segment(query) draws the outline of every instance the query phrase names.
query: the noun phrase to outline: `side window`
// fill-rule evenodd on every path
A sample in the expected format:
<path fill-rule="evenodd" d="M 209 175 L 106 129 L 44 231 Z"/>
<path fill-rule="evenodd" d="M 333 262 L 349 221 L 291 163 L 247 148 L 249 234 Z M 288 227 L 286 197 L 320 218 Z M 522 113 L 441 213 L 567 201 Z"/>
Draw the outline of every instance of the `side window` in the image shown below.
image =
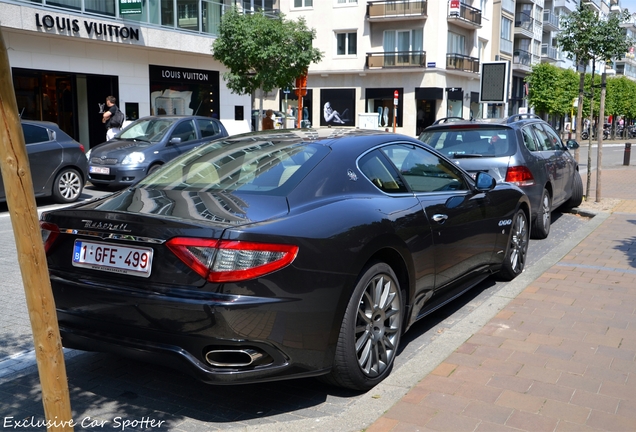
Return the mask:
<path fill-rule="evenodd" d="M 43 127 L 32 125 L 26 124 L 22 124 L 22 126 L 25 142 L 26 145 L 32 144 L 50 141 L 51 138 L 47 129 Z"/>
<path fill-rule="evenodd" d="M 362 157 L 359 162 L 359 167 L 362 173 L 379 189 L 385 192 L 389 193 L 408 192 L 406 188 L 395 169 L 380 152 L 376 150 Z"/>
<path fill-rule="evenodd" d="M 544 123 L 543 128 L 548 136 L 549 141 L 551 147 L 548 149 L 553 150 L 560 150 L 564 147 L 561 141 L 556 133 L 551 127 L 545 124 Z"/>
<path fill-rule="evenodd" d="M 533 124 L 532 127 L 538 139 L 537 143 L 539 147 L 538 150 L 542 151 L 551 150 L 553 146 L 550 139 L 549 139 L 547 134 L 540 124 Z"/>
<path fill-rule="evenodd" d="M 193 125 L 192 121 L 188 120 L 181 123 L 177 125 L 172 134 L 170 138 L 181 138 L 181 142 L 185 142 L 190 141 L 196 139 L 196 132 Z"/>
<path fill-rule="evenodd" d="M 531 151 L 537 151 L 539 148 L 536 143 L 535 138 L 530 128 L 529 127 L 525 127 L 521 129 L 523 140 L 523 141 L 526 147 Z"/>
<path fill-rule="evenodd" d="M 210 119 L 211 120 L 203 119 L 197 119 L 196 121 L 202 138 L 211 137 L 216 135 L 220 133 L 220 129 L 218 125 L 214 120 Z"/>
<path fill-rule="evenodd" d="M 402 144 L 397 144 L 385 147 L 382 150 L 398 168 L 410 188 L 415 192 L 430 192 L 454 190 L 467 190 L 468 187 L 464 178 L 459 170 L 451 164 L 426 150 L 417 146 Z"/>

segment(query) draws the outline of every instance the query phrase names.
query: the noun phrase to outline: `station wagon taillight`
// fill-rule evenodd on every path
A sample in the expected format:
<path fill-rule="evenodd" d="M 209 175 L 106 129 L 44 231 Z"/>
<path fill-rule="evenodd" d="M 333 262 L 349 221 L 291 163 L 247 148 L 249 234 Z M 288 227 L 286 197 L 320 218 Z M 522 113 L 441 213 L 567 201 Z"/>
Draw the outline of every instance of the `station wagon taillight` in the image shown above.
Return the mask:
<path fill-rule="evenodd" d="M 515 166 L 513 167 L 508 167 L 505 179 L 506 182 L 512 183 L 518 186 L 530 186 L 534 184 L 534 178 L 530 170 L 525 166 Z"/>
<path fill-rule="evenodd" d="M 273 272 L 285 267 L 295 260 L 298 250 L 298 246 L 290 245 L 207 239 L 187 238 L 173 238 L 166 243 L 167 247 L 181 260 L 203 278 L 211 282 L 236 282 L 256 278 Z"/>

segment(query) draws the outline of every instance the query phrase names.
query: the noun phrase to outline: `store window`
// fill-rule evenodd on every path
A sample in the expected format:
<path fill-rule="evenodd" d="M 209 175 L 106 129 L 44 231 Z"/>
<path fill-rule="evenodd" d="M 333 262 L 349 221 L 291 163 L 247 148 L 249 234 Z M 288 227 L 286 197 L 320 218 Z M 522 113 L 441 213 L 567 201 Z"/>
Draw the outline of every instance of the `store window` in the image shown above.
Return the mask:
<path fill-rule="evenodd" d="M 357 32 L 340 32 L 336 34 L 336 53 L 338 56 L 357 55 Z"/>
<path fill-rule="evenodd" d="M 198 115 L 208 117 L 219 118 L 219 71 L 198 70 L 161 66 L 149 65 L 150 74 L 151 106 L 151 115 Z"/>
<path fill-rule="evenodd" d="M 398 90 L 398 101 L 396 121 L 396 127 L 402 127 L 402 110 L 403 88 L 369 88 L 365 89 L 366 105 L 367 112 L 378 112 L 378 128 L 392 128 L 394 115 L 394 92 Z"/>

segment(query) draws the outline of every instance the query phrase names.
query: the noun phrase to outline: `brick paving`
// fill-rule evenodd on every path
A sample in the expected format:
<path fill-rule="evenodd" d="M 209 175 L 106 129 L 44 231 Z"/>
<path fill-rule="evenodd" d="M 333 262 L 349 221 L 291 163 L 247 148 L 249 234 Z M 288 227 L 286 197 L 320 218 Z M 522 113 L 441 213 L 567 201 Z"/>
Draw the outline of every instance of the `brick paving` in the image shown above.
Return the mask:
<path fill-rule="evenodd" d="M 493 318 L 417 384 L 368 428 L 365 432 L 449 431 L 636 431 L 636 166 L 602 170 L 602 198 L 621 198 L 610 215 L 589 235 L 560 260 L 531 283 Z M 594 200 L 595 188 L 587 195 Z"/>

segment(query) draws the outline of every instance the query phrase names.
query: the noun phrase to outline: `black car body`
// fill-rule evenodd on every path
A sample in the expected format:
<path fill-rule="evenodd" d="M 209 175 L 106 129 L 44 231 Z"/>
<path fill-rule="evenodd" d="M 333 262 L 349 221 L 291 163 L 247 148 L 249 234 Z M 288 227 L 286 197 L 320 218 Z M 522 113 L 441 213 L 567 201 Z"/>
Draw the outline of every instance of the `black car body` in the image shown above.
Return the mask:
<path fill-rule="evenodd" d="M 479 172 L 487 172 L 499 182 L 511 182 L 524 190 L 530 199 L 532 210 L 532 236 L 539 239 L 548 237 L 551 221 L 551 212 L 559 206 L 571 208 L 581 205 L 583 194 L 583 185 L 578 170 L 578 164 L 568 149 L 579 148 L 575 140 L 569 140 L 566 146 L 549 124 L 534 114 L 520 114 L 503 119 L 464 120 L 455 118 L 442 119 L 425 129 L 419 138 L 450 158 L 457 164 L 473 175 Z"/>
<path fill-rule="evenodd" d="M 81 195 L 87 176 L 87 164 L 83 145 L 76 141 L 60 129 L 55 123 L 42 121 L 26 120 L 21 120 L 34 190 L 35 198 L 52 196 L 57 202 L 68 203 L 76 201 Z M 3 180 L 0 175 L 0 201 L 6 201 Z"/>
<path fill-rule="evenodd" d="M 517 186 L 497 183 L 486 173 L 475 179 L 417 139 L 381 132 L 324 128 L 251 133 L 209 143 L 173 161 L 130 188 L 92 202 L 43 214 L 41 220 L 63 345 L 86 350 L 111 351 L 180 368 L 209 383 L 243 383 L 328 374 L 326 380 L 342 386 L 364 390 L 380 382 L 389 373 L 402 334 L 412 323 L 474 286 L 494 272 L 509 280 L 523 271 L 528 243 L 529 200 Z"/>
<path fill-rule="evenodd" d="M 208 141 L 228 136 L 226 129 L 219 120 L 208 117 L 196 116 L 163 115 L 144 117 L 135 121 L 127 126 L 113 139 L 94 147 L 87 152 L 87 157 L 89 161 L 89 180 L 97 187 L 117 187 L 121 188 L 136 182 L 168 161 Z"/>

